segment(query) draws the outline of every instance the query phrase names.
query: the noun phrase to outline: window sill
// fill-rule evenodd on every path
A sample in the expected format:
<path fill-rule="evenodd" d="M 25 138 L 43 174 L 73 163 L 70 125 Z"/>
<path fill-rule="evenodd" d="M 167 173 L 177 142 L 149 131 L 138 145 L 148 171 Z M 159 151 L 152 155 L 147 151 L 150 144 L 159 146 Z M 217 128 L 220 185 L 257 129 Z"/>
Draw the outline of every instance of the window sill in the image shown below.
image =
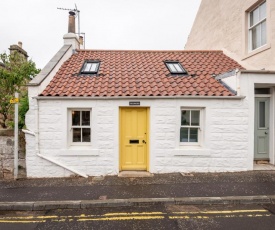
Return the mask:
<path fill-rule="evenodd" d="M 181 146 L 180 148 L 176 149 L 173 150 L 173 154 L 176 156 L 205 156 L 209 157 L 210 155 L 210 149 L 205 149 L 198 146 Z"/>
<path fill-rule="evenodd" d="M 92 149 L 91 146 L 72 146 L 67 149 L 61 149 L 58 155 L 65 156 L 99 156 L 99 149 Z"/>
<path fill-rule="evenodd" d="M 250 57 L 262 52 L 271 48 L 271 44 L 267 44 L 254 50 L 249 52 L 245 55 L 244 55 L 242 59 L 241 59 L 242 61 L 248 59 L 246 58 L 250 58 Z"/>

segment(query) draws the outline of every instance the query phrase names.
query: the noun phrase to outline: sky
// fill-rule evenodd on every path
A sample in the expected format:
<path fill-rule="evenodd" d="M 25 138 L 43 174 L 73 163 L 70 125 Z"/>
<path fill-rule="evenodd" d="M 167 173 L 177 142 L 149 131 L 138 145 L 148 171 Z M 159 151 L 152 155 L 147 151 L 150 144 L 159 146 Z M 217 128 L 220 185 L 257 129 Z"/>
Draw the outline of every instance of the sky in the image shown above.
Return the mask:
<path fill-rule="evenodd" d="M 64 10 L 58 10 L 57 7 L 75 9 L 75 3 L 80 13 L 80 32 L 85 33 L 86 49 L 136 50 L 183 50 L 200 4 L 200 0 L 26 0 L 20 1 L 16 0 L 0 1 L 1 15 L 2 19 L 0 23 L 0 53 L 9 52 L 8 48 L 12 44 L 16 44 L 21 41 L 30 58 L 35 62 L 38 68 L 43 68 L 54 55 L 63 46 L 63 35 L 67 33 L 68 27 L 68 11 Z M 76 18 L 76 25 L 78 22 L 78 18 Z"/>

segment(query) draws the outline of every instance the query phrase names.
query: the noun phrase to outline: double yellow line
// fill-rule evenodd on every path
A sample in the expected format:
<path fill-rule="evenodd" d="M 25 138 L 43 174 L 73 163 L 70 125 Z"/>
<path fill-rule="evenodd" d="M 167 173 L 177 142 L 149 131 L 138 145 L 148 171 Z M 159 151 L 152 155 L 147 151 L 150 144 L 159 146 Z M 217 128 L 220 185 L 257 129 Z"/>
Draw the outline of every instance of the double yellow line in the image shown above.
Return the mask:
<path fill-rule="evenodd" d="M 217 210 L 213 211 L 208 211 L 186 212 L 173 212 L 169 213 L 161 212 L 139 212 L 123 213 L 125 212 L 117 213 L 108 213 L 101 215 L 85 215 L 87 214 L 60 216 L 56 215 L 48 216 L 4 216 L 0 217 L 0 223 L 42 223 L 48 221 L 54 222 L 77 221 L 83 222 L 88 221 L 117 221 L 138 220 L 142 220 L 165 219 L 165 218 L 172 219 L 201 219 L 216 218 L 249 217 L 255 217 L 272 216 L 268 211 L 263 209 L 257 210 L 231 210 L 221 211 Z"/>

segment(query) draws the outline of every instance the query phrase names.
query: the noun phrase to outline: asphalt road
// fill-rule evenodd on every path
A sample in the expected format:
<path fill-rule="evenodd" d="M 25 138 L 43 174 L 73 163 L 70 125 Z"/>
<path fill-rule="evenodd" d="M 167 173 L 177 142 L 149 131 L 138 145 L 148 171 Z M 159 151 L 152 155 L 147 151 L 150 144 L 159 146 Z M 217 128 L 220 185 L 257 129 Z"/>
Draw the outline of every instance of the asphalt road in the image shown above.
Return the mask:
<path fill-rule="evenodd" d="M 159 230 L 164 229 L 172 230 L 181 229 L 179 230 L 187 229 L 198 230 L 211 229 L 221 229 L 225 230 L 230 229 L 239 230 L 237 229 L 262 230 L 275 229 L 275 205 L 262 206 L 250 205 L 226 206 L 202 206 L 158 205 L 154 206 L 141 207 L 99 208 L 83 210 L 57 210 L 45 212 L 0 212 L 0 229 L 14 230 L 19 229 L 85 229 L 107 230 L 109 229 L 113 230 L 146 229 L 146 230 L 155 229 Z"/>

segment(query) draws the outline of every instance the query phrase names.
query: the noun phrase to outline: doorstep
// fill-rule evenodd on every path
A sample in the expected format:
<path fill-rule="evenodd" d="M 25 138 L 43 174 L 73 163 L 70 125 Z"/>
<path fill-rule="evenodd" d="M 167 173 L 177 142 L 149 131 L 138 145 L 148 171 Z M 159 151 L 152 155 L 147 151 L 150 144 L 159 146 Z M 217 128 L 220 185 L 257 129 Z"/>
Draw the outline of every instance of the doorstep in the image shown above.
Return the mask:
<path fill-rule="evenodd" d="M 146 171 L 121 171 L 118 175 L 118 177 L 153 177 L 153 174 Z"/>
<path fill-rule="evenodd" d="M 269 163 L 254 163 L 253 168 L 253 170 L 260 171 L 258 170 L 262 171 L 275 170 L 275 165 L 273 165 Z"/>

